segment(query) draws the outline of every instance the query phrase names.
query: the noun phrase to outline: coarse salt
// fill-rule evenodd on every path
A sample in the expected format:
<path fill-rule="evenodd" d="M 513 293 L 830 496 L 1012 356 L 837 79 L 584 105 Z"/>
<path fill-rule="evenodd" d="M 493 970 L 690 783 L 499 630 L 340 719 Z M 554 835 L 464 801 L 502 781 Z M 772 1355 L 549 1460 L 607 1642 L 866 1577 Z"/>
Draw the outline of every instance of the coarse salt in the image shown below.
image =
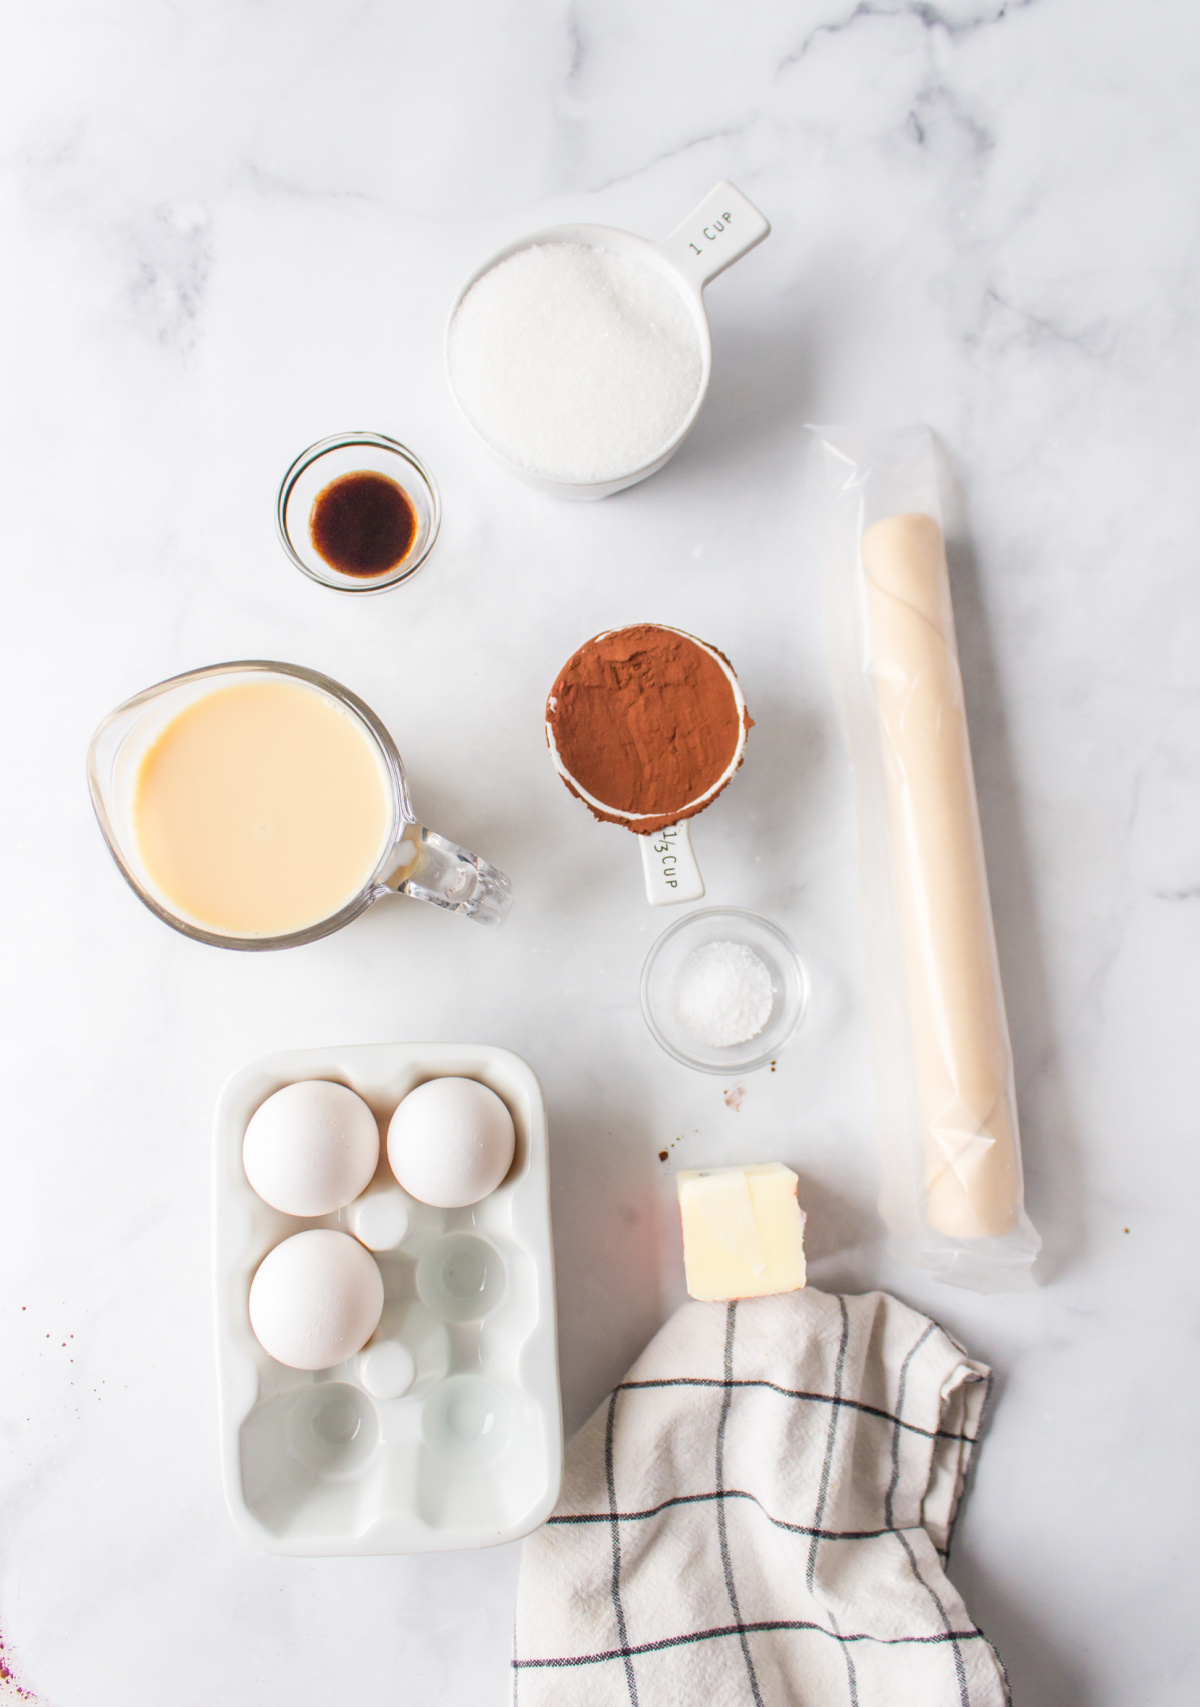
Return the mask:
<path fill-rule="evenodd" d="M 727 1047 L 750 1040 L 763 1030 L 772 1013 L 773 995 L 770 972 L 765 963 L 744 943 L 717 941 L 697 946 L 682 961 L 675 976 L 673 995 L 676 1015 L 683 1028 L 696 1040 L 711 1047 Z"/>
<path fill-rule="evenodd" d="M 454 316 L 447 341 L 450 382 L 467 419 L 497 452 L 533 475 L 573 484 L 593 484 L 621 478 L 646 466 L 664 451 L 690 414 L 700 388 L 703 364 L 699 332 L 680 291 L 655 267 L 629 254 L 568 242 L 529 246 L 500 262 L 472 285 Z"/>

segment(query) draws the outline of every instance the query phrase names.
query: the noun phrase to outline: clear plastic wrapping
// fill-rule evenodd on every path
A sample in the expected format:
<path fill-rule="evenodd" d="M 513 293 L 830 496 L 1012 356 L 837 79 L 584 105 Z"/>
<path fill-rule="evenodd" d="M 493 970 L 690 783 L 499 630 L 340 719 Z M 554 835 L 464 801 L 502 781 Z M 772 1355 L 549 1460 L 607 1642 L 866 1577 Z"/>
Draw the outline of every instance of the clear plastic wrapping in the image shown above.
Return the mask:
<path fill-rule="evenodd" d="M 818 428 L 813 487 L 826 567 L 826 608 L 834 686 L 845 724 L 854 772 L 860 844 L 861 902 L 882 1181 L 881 1209 L 902 1254 L 946 1281 L 985 1292 L 1025 1287 L 1041 1242 L 1025 1212 L 1012 1057 L 995 944 L 946 564 L 932 440 L 927 429 L 915 427 L 877 434 Z"/>

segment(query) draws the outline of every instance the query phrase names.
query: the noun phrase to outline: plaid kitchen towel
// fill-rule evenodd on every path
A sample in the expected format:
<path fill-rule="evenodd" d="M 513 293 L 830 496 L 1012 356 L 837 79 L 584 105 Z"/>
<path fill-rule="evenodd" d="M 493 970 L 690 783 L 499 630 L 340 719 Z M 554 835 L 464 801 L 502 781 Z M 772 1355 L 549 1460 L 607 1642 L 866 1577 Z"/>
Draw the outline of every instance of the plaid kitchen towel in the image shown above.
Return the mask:
<path fill-rule="evenodd" d="M 839 1298 L 810 1289 L 733 1304 L 688 1302 L 671 1319 L 568 1448 L 562 1496 L 547 1524 L 524 1543 L 518 1594 L 513 1678 L 516 1707 L 930 1707 L 1000 1707 L 1009 1700 L 1003 1668 L 943 1572 L 949 1538 L 984 1406 L 990 1376 L 933 1323 L 882 1292 Z"/>

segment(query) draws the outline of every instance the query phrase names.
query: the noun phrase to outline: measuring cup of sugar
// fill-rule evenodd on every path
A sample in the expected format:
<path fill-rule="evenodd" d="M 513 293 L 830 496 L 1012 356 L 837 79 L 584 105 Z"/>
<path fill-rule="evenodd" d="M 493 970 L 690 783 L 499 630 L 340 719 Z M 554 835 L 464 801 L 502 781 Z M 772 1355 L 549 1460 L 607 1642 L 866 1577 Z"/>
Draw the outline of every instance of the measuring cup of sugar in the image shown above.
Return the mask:
<path fill-rule="evenodd" d="M 456 300 L 447 325 L 446 356 L 449 385 L 462 414 L 493 456 L 519 478 L 544 491 L 570 498 L 603 498 L 650 476 L 670 459 L 691 429 L 702 406 L 711 376 L 712 343 L 702 292 L 709 282 L 770 234 L 769 222 L 733 184 L 721 182 L 668 237 L 657 243 L 611 226 L 582 224 L 547 227 L 505 246 L 472 274 Z"/>

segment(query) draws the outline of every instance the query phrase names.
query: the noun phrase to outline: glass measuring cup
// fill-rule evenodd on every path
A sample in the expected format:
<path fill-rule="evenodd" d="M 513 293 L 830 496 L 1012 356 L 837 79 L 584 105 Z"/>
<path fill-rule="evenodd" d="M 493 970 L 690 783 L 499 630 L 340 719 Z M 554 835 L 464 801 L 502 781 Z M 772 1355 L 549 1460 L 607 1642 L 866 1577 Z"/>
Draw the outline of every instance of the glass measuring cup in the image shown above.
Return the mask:
<path fill-rule="evenodd" d="M 286 948 L 313 941 L 342 927 L 387 893 L 402 893 L 490 925 L 501 923 L 511 904 L 511 884 L 497 868 L 421 825 L 413 813 L 401 758 L 388 732 L 368 706 L 342 685 L 315 671 L 274 661 L 247 660 L 209 666 L 166 680 L 127 700 L 103 721 L 92 739 L 87 764 L 89 787 L 97 819 L 115 863 L 140 899 L 163 921 L 188 936 L 215 946 L 247 950 Z M 147 868 L 135 834 L 134 805 L 143 761 L 164 731 L 186 708 L 222 687 L 280 677 L 293 680 L 322 695 L 356 723 L 375 759 L 391 811 L 380 853 L 355 894 L 326 916 L 281 934 L 238 935 L 221 932 L 188 915 L 163 890 Z"/>
<path fill-rule="evenodd" d="M 452 307 L 446 326 L 446 370 L 451 393 L 464 419 L 492 456 L 513 474 L 538 489 L 566 498 L 595 499 L 609 496 L 656 473 L 673 456 L 693 426 L 704 403 L 712 370 L 712 340 L 703 298 L 705 286 L 769 235 L 770 225 L 764 215 L 730 182 L 719 183 L 671 234 L 658 243 L 618 228 L 589 224 L 558 225 L 527 234 L 497 251 L 467 278 Z M 451 377 L 449 356 L 450 330 L 459 308 L 470 289 L 498 264 L 521 251 L 537 246 L 564 243 L 617 252 L 644 261 L 669 280 L 679 293 L 697 335 L 701 365 L 699 388 L 686 416 L 663 448 L 645 464 L 604 482 L 576 483 L 538 475 L 502 454 L 477 428 L 458 400 Z"/>

